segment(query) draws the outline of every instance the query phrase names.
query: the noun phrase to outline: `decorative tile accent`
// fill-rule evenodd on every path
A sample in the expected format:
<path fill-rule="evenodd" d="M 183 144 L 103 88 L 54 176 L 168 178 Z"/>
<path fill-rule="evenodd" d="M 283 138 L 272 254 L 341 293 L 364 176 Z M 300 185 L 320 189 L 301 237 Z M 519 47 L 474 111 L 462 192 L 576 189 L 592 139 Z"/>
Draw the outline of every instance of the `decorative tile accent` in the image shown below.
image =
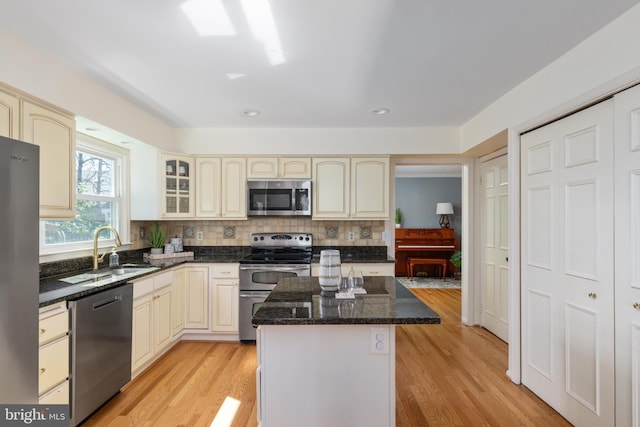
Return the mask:
<path fill-rule="evenodd" d="M 223 239 L 235 239 L 236 235 L 236 228 L 231 226 L 225 226 L 224 228 L 223 235 Z"/>
<path fill-rule="evenodd" d="M 363 239 L 370 239 L 372 236 L 372 230 L 370 226 L 364 226 L 360 228 L 360 238 Z"/>
<path fill-rule="evenodd" d="M 326 227 L 326 238 L 329 239 L 333 239 L 337 238 L 338 231 L 338 227 L 329 226 L 331 227 Z"/>
<path fill-rule="evenodd" d="M 183 226 L 183 238 L 186 239 L 191 239 L 195 238 L 195 227 L 191 226 Z"/>

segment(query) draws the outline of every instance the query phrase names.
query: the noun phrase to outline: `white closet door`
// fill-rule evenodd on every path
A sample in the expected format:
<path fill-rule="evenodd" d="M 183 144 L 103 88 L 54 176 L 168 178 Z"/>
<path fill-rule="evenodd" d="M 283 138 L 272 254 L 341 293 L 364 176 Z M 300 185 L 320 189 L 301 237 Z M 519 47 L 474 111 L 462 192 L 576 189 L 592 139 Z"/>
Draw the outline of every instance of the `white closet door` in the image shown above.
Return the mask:
<path fill-rule="evenodd" d="M 615 96 L 615 175 L 616 191 L 615 229 L 616 333 L 616 425 L 640 427 L 640 86 L 636 86 Z"/>
<path fill-rule="evenodd" d="M 482 291 L 483 289 L 482 320 L 482 326 L 504 341 L 508 343 L 508 264 L 507 260 L 508 252 L 508 165 L 507 156 L 504 155 L 482 163 L 482 181 L 484 193 L 484 231 L 483 235 L 484 253 Z"/>
<path fill-rule="evenodd" d="M 614 382 L 613 193 L 613 100 L 608 100 L 522 136 L 521 162 L 522 322 L 522 382 L 576 426 L 614 426 Z"/>

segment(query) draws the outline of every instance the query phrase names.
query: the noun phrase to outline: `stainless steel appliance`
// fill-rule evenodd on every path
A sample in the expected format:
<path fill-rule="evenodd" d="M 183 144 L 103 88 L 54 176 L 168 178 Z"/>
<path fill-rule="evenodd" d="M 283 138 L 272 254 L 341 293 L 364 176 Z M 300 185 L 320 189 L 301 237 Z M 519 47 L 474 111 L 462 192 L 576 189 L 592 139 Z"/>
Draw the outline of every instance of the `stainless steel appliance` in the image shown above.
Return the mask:
<path fill-rule="evenodd" d="M 71 418 L 73 426 L 79 424 L 118 392 L 131 378 L 132 312 L 133 286 L 131 283 L 114 288 L 73 301 L 68 302 L 71 313 Z"/>
<path fill-rule="evenodd" d="M 311 216 L 311 180 L 298 181 L 276 180 L 249 180 L 247 183 L 247 212 L 249 216 Z"/>
<path fill-rule="evenodd" d="M 312 235 L 307 233 L 257 233 L 251 235 L 251 255 L 240 261 L 239 278 L 239 336 L 241 341 L 256 341 L 256 332 L 251 323 L 252 316 L 282 277 L 311 276 Z"/>
<path fill-rule="evenodd" d="M 39 256 L 38 232 L 39 210 L 39 147 L 34 145 L 0 136 L 0 221 L 0 367 L 0 404 L 38 404 L 38 326 Z"/>

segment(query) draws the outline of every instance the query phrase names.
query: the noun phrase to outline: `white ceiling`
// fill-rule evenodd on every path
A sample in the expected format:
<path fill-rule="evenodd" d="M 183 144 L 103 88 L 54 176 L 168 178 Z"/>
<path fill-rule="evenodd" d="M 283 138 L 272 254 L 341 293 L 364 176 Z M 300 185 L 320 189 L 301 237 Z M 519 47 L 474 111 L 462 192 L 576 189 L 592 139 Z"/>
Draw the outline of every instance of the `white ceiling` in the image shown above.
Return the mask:
<path fill-rule="evenodd" d="M 280 50 L 284 61 L 273 66 L 263 44 L 254 37 L 240 0 L 222 0 L 237 35 L 199 36 L 180 7 L 184 0 L 2 0 L 0 26 L 59 58 L 175 127 L 370 127 L 457 126 L 463 124 L 495 100 L 633 6 L 638 0 L 306 0 L 269 0 L 280 44 L 271 44 L 271 51 Z M 261 114 L 250 119 L 238 113 L 248 108 L 260 110 Z M 386 115 L 373 115 L 370 110 L 384 106 L 392 111 Z"/>

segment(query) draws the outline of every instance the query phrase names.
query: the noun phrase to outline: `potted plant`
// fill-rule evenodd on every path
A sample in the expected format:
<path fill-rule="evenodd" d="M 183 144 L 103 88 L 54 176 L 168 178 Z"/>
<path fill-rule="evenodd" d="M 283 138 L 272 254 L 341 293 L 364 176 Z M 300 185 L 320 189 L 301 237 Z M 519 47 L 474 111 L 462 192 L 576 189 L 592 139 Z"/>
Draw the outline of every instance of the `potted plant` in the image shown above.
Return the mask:
<path fill-rule="evenodd" d="M 455 251 L 457 252 L 453 253 L 450 259 L 451 264 L 455 267 L 455 275 L 457 279 L 460 273 L 460 269 L 462 261 L 461 256 L 461 251 Z"/>
<path fill-rule="evenodd" d="M 401 227 L 402 217 L 402 213 L 400 209 L 401 208 L 396 208 L 395 215 L 395 226 L 396 228 L 400 228 Z"/>
<path fill-rule="evenodd" d="M 163 247 L 164 247 L 167 235 L 160 227 L 156 221 L 152 227 L 150 233 L 149 240 L 148 240 L 151 246 L 151 254 L 161 254 L 163 251 Z"/>

